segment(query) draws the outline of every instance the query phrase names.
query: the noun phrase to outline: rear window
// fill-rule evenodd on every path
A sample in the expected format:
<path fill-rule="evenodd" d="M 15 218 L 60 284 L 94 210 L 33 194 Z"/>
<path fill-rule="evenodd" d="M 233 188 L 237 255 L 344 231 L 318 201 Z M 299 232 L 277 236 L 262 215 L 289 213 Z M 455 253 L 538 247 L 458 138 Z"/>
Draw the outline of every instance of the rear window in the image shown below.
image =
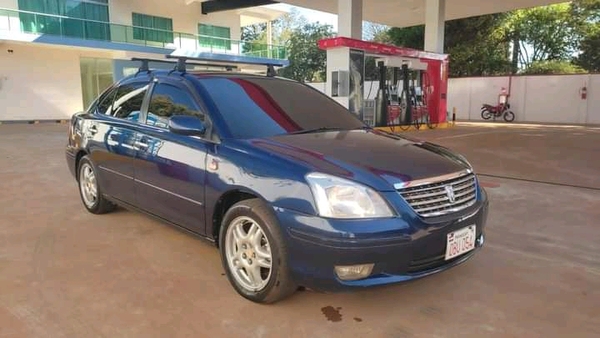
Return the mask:
<path fill-rule="evenodd" d="M 267 137 L 318 128 L 329 128 L 352 129 L 364 126 L 363 122 L 342 106 L 325 95 L 305 85 L 291 81 L 265 77 L 247 78 L 204 77 L 200 79 L 200 83 L 207 92 L 217 107 L 233 137 L 245 139 Z"/>

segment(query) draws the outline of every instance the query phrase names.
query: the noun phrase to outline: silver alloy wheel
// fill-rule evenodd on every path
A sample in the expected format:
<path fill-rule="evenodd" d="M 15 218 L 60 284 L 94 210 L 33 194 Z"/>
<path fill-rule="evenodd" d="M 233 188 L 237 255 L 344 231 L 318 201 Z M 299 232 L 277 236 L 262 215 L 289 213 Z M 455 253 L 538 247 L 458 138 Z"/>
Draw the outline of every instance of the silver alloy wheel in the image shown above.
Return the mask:
<path fill-rule="evenodd" d="M 268 240 L 262 229 L 256 221 L 246 216 L 241 216 L 234 219 L 227 230 L 225 237 L 225 254 L 229 269 L 234 278 L 238 284 L 248 291 L 257 292 L 265 288 L 270 279 L 272 270 L 272 258 Z"/>
<path fill-rule="evenodd" d="M 92 208 L 97 201 L 97 183 L 94 171 L 89 163 L 84 163 L 81 167 L 80 172 L 79 183 L 84 202 L 88 208 Z"/>

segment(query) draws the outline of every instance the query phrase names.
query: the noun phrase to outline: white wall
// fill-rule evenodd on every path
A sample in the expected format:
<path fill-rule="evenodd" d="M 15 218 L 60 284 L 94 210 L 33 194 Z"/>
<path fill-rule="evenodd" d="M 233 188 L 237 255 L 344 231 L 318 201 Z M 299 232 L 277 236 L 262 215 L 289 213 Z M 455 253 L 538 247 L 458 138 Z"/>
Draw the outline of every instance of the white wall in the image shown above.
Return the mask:
<path fill-rule="evenodd" d="M 588 100 L 587 107 L 588 105 L 587 123 L 592 124 L 600 124 L 600 75 L 590 76 L 587 93 L 588 93 Z M 592 87 L 594 90 L 590 90 Z"/>
<path fill-rule="evenodd" d="M 198 34 L 198 24 L 202 23 L 230 27 L 231 29 L 231 39 L 239 40 L 241 32 L 240 27 L 240 16 L 234 11 L 225 11 L 203 15 L 201 12 L 201 4 L 197 1 L 187 6 L 183 0 L 111 0 L 109 2 L 110 22 L 131 26 L 132 24 L 132 12 L 150 15 L 166 17 L 173 19 L 173 31 L 192 34 Z"/>
<path fill-rule="evenodd" d="M 512 110 L 516 116 L 515 121 L 524 122 L 536 122 L 574 124 L 600 124 L 600 74 L 590 75 L 579 75 L 525 76 L 513 77 L 510 100 Z M 480 111 L 482 103 L 496 104 L 501 87 L 509 87 L 509 77 L 489 77 L 487 78 L 466 78 L 450 79 L 449 83 L 448 106 L 450 112 L 455 106 L 457 119 L 472 120 L 481 120 Z M 587 84 L 588 100 L 582 100 L 580 96 L 580 88 Z"/>
<path fill-rule="evenodd" d="M 518 122 L 530 122 L 576 124 L 600 124 L 600 74 L 586 74 L 582 75 L 524 76 L 512 77 L 510 104 Z M 480 109 L 483 103 L 496 104 L 502 87 L 509 88 L 509 77 L 486 77 L 484 78 L 454 78 L 449 80 L 447 109 L 451 113 L 456 107 L 456 118 L 460 120 L 481 120 Z M 364 98 L 374 99 L 380 84 L 376 81 L 364 83 Z M 309 85 L 325 93 L 325 83 L 312 83 Z M 587 85 L 587 100 L 581 100 L 580 95 L 580 88 Z M 373 85 L 370 95 L 371 82 Z"/>
<path fill-rule="evenodd" d="M 80 56 L 92 56 L 101 57 L 96 53 L 92 54 L 68 48 L 55 48 L 18 44 L 1 44 L 0 55 L 0 120 L 22 120 L 67 119 L 74 113 L 83 109 L 80 69 Z M 7 48 L 14 50 L 12 54 L 6 53 Z"/>
<path fill-rule="evenodd" d="M 18 0 L 0 0 L 0 8 L 17 9 L 18 9 Z"/>

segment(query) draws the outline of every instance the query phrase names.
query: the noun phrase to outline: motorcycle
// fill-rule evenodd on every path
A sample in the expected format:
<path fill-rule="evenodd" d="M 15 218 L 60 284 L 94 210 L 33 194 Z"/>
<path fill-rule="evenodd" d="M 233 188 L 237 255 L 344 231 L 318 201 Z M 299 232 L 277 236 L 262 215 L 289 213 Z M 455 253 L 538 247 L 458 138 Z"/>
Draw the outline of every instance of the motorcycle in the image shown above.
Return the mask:
<path fill-rule="evenodd" d="M 493 117 L 494 119 L 502 117 L 506 122 L 511 122 L 515 120 L 515 115 L 510 109 L 510 103 L 503 104 L 501 103 L 496 106 L 488 104 L 483 104 L 481 110 L 481 116 L 484 120 L 488 120 Z"/>

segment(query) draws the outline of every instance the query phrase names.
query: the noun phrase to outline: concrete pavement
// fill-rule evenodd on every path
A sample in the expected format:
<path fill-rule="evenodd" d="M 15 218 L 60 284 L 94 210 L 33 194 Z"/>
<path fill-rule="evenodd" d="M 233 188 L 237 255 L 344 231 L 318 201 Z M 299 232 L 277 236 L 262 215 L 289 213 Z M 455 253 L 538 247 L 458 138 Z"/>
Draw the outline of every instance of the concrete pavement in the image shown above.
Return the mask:
<path fill-rule="evenodd" d="M 480 173 L 491 199 L 491 208 L 485 248 L 468 262 L 452 270 L 411 283 L 340 294 L 323 294 L 305 291 L 275 305 L 259 306 L 236 295 L 224 276 L 217 250 L 210 244 L 137 213 L 121 210 L 101 217 L 87 213 L 81 204 L 75 183 L 66 168 L 63 151 L 67 130 L 66 125 L 0 125 L 0 337 L 482 337 L 600 337 L 600 230 L 600 177 L 600 129 L 574 128 L 495 126 L 466 126 L 407 134 L 437 142 L 464 153 Z"/>

